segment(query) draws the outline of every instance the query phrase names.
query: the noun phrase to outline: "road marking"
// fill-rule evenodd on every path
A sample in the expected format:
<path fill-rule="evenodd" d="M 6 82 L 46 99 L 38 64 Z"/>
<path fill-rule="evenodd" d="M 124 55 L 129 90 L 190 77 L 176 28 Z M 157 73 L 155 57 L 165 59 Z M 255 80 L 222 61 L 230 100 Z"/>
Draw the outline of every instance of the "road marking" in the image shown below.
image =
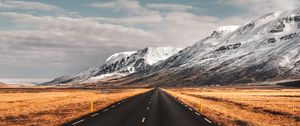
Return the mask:
<path fill-rule="evenodd" d="M 120 103 L 119 101 L 118 105 L 122 104 Z"/>
<path fill-rule="evenodd" d="M 145 118 L 144 116 L 141 122 L 144 123 L 145 119 Z"/>
<path fill-rule="evenodd" d="M 102 111 L 105 112 L 109 109 L 105 109 L 105 110 Z"/>
<path fill-rule="evenodd" d="M 200 115 L 200 114 L 196 112 L 194 113 L 197 114 L 199 117 Z"/>
<path fill-rule="evenodd" d="M 151 108 L 147 107 L 147 111 L 148 110 Z"/>
<path fill-rule="evenodd" d="M 193 109 L 189 108 L 190 111 L 193 111 L 191 110 Z"/>
<path fill-rule="evenodd" d="M 91 117 L 97 116 L 98 114 L 99 113 L 94 113 L 96 114 L 91 115 Z"/>
<path fill-rule="evenodd" d="M 84 121 L 84 119 L 81 120 L 74 123 L 71 124 L 74 125 L 75 125 Z"/>
<path fill-rule="evenodd" d="M 211 121 L 206 118 L 204 118 L 207 122 L 212 123 Z"/>
<path fill-rule="evenodd" d="M 116 106 L 114 105 L 112 106 L 110 107 L 113 108 Z"/>
<path fill-rule="evenodd" d="M 187 107 L 187 105 L 183 105 L 186 107 Z"/>
<path fill-rule="evenodd" d="M 151 104 L 151 101 L 149 101 L 149 104 Z"/>

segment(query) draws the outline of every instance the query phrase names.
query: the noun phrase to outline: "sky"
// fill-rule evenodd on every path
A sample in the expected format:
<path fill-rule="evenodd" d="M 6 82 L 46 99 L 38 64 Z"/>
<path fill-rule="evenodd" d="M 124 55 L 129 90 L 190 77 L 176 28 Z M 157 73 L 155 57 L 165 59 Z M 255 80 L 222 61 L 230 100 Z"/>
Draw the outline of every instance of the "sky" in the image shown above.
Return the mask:
<path fill-rule="evenodd" d="M 89 67 L 103 63 L 107 57 L 116 52 L 138 50 L 147 47 L 171 46 L 184 48 L 209 35 L 212 31 L 220 26 L 227 25 L 242 25 L 264 14 L 275 11 L 292 9 L 300 6 L 300 0 L 25 0 L 0 0 L 0 78 L 53 78 L 67 74 L 79 72 Z"/>

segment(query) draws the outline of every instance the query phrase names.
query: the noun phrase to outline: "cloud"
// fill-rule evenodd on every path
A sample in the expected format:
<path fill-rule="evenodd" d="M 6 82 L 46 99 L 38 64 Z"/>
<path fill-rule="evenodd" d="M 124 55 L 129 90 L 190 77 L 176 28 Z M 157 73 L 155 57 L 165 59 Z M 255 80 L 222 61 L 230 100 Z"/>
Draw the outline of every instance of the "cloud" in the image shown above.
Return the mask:
<path fill-rule="evenodd" d="M 184 11 L 192 9 L 196 9 L 192 6 L 179 4 L 147 4 L 146 7 L 153 9 L 167 10 L 174 11 Z"/>
<path fill-rule="evenodd" d="M 260 13 L 254 9 L 261 7 L 258 3 L 243 1 L 232 0 L 228 1 L 219 1 L 224 3 L 248 9 L 248 13 L 244 15 L 228 16 L 224 18 L 193 13 L 187 10 L 195 9 L 193 6 L 178 4 L 170 4 L 148 3 L 141 5 L 137 0 L 117 0 L 108 2 L 99 2 L 88 4 L 88 6 L 103 9 L 108 9 L 108 11 L 123 12 L 128 13 L 117 18 L 101 17 L 102 16 L 89 17 L 81 15 L 77 16 L 65 15 L 50 15 L 39 16 L 31 14 L 26 14 L 26 12 L 0 12 L 0 18 L 11 21 L 16 26 L 5 30 L 0 30 L 0 69 L 8 72 L 0 72 L 0 76 L 12 76 L 17 73 L 21 76 L 49 76 L 54 77 L 72 72 L 78 72 L 88 67 L 96 64 L 100 64 L 111 54 L 117 52 L 141 49 L 147 46 L 167 46 L 184 47 L 192 45 L 195 42 L 209 35 L 213 30 L 222 25 L 237 25 L 245 23 L 250 20 L 253 16 L 264 14 L 265 12 Z M 15 8 L 11 5 L 17 5 L 10 3 L 10 7 L 4 7 L 3 1 L 0 0 L 0 8 Z M 21 7 L 29 9 L 43 9 L 36 7 Z M 31 73 L 32 70 L 37 73 Z M 46 10 L 51 10 L 51 6 L 50 8 Z"/>
<path fill-rule="evenodd" d="M 102 9 L 113 9 L 117 7 L 117 6 L 116 2 L 107 2 L 105 3 L 98 2 L 90 4 L 88 6 Z"/>
<path fill-rule="evenodd" d="M 9 0 L 0 0 L 0 9 L 5 10 L 12 9 L 16 9 L 31 10 L 35 10 L 52 11 L 61 11 L 62 9 L 56 6 L 51 5 L 42 3 L 40 2 L 25 1 Z"/>
<path fill-rule="evenodd" d="M 1 64 L 0 69 L 8 68 L 17 69 L 13 66 L 17 66 L 29 69 L 41 69 L 41 75 L 46 74 L 44 70 L 48 70 L 48 67 L 57 68 L 63 68 L 73 72 L 77 72 L 90 65 L 97 62 L 97 64 L 105 60 L 106 57 L 116 51 L 136 50 L 155 43 L 149 40 L 155 41 L 156 37 L 150 33 L 141 29 L 132 28 L 114 24 L 107 24 L 101 23 L 94 19 L 90 18 L 79 18 L 56 16 L 36 16 L 28 14 L 6 12 L 2 12 L 0 15 L 1 18 L 7 18 L 20 25 L 30 26 L 30 29 L 15 29 L 0 31 L 0 54 L 1 52 L 0 60 Z M 50 69 L 49 71 L 56 72 Z"/>
<path fill-rule="evenodd" d="M 246 8 L 249 12 L 249 14 L 254 15 L 256 16 L 265 14 L 270 12 L 286 10 L 289 10 L 297 8 L 300 6 L 300 1 L 298 0 L 220 0 L 221 4 L 225 4 L 224 3 L 232 5 L 243 8 Z"/>
<path fill-rule="evenodd" d="M 150 13 L 150 11 L 143 7 L 139 4 L 138 0 L 116 0 L 118 1 L 110 2 L 97 2 L 89 4 L 88 5 L 88 6 L 97 8 L 102 9 L 111 9 L 118 12 L 124 11 L 134 15 L 139 14 L 143 14 Z"/>
<path fill-rule="evenodd" d="M 197 9 L 193 7 L 194 6 L 179 4 L 169 4 L 153 3 L 147 4 L 144 6 L 140 5 L 140 3 L 136 0 L 116 0 L 118 1 L 108 2 L 97 2 L 89 4 L 88 5 L 88 6 L 100 9 L 110 9 L 118 12 L 123 11 L 125 11 L 132 14 L 139 14 L 137 15 L 146 14 L 153 14 L 157 13 L 157 11 L 153 11 L 153 9 L 159 10 L 174 11 L 185 11 L 193 9 Z"/>

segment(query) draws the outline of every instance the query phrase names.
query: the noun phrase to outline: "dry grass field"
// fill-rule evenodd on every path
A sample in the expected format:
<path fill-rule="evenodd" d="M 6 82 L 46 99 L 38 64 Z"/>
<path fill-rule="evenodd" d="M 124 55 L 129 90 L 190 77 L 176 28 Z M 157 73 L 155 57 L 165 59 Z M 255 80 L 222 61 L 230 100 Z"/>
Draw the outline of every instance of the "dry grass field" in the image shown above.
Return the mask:
<path fill-rule="evenodd" d="M 148 91 L 150 89 L 116 89 L 109 93 L 99 93 L 95 90 L 64 89 L 48 89 L 38 88 L 22 89 L 14 88 L 8 89 L 0 88 L 0 126 L 56 126 L 88 113 L 89 113 L 90 101 L 93 100 L 95 110 L 104 108 L 106 106 L 123 99 L 132 96 Z"/>
<path fill-rule="evenodd" d="M 203 107 L 201 113 L 209 118 L 219 125 L 230 126 L 240 125 L 245 126 L 249 125 L 250 126 L 300 126 L 300 89 L 276 88 L 269 87 L 261 88 L 238 88 L 230 87 L 224 88 L 221 87 L 217 88 L 179 88 L 163 89 L 168 93 L 178 98 L 183 102 L 194 108 L 200 112 L 200 103 L 203 99 Z"/>

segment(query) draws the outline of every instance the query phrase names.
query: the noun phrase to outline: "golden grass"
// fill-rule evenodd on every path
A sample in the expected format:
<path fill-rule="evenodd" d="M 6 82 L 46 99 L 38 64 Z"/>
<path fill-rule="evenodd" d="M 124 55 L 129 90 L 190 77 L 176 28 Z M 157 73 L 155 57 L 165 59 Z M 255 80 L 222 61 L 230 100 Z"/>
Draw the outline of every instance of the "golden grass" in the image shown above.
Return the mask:
<path fill-rule="evenodd" d="M 165 91 L 174 96 L 177 97 L 184 102 L 199 111 L 200 106 L 200 102 L 203 98 L 204 101 L 202 114 L 206 116 L 212 120 L 216 123 L 220 125 L 229 126 L 241 125 L 260 126 L 300 126 L 300 89 L 247 89 L 225 88 L 178 88 L 176 89 L 165 89 Z"/>
<path fill-rule="evenodd" d="M 150 89 L 119 89 L 115 93 L 101 94 L 94 90 L 82 90 L 52 89 L 48 91 L 44 89 L 39 90 L 39 89 L 0 89 L 0 126 L 30 126 L 34 125 L 41 126 L 55 126 L 59 125 L 88 113 L 89 113 L 90 101 L 93 100 L 95 110 L 101 109 L 115 102 L 126 98 L 132 96 L 148 91 Z"/>

